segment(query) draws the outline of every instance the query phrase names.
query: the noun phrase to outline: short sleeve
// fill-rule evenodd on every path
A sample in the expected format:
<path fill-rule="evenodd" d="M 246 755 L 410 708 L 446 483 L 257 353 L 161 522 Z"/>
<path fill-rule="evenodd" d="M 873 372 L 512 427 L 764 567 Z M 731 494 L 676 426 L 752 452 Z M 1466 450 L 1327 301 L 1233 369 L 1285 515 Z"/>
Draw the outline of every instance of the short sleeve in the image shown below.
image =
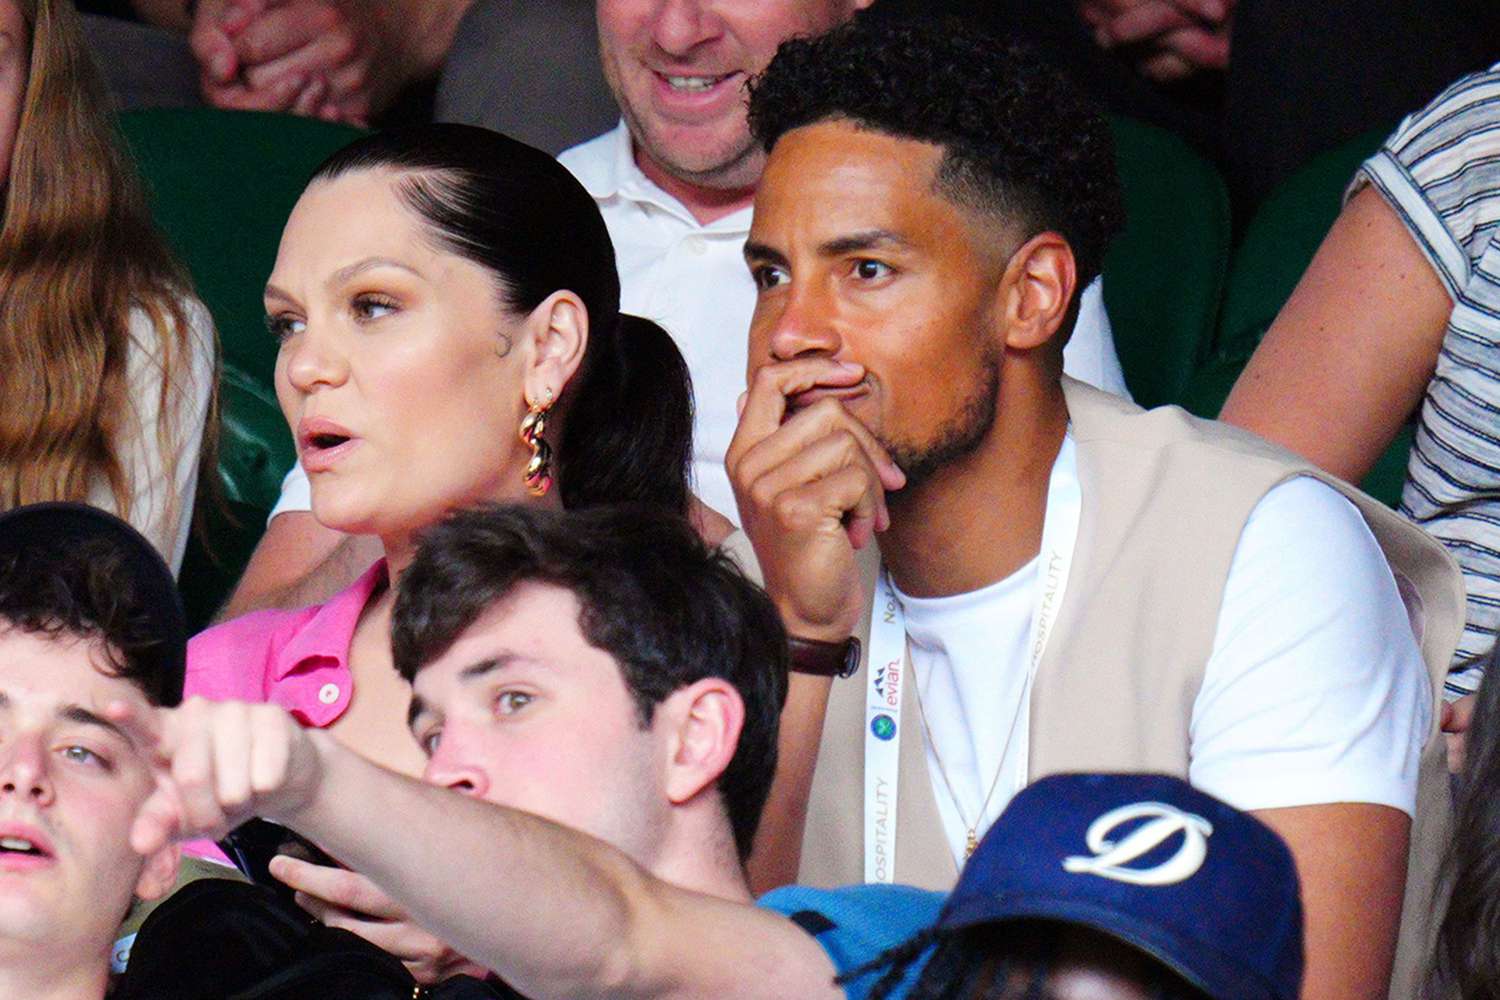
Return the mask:
<path fill-rule="evenodd" d="M 299 461 L 291 469 L 284 478 L 280 496 L 268 518 L 268 522 L 281 514 L 291 512 L 306 512 L 311 510 L 310 482 Z"/>
<path fill-rule="evenodd" d="M 1499 66 L 1460 79 L 1421 111 L 1407 117 L 1376 154 L 1363 164 L 1345 195 L 1351 197 L 1367 183 L 1376 187 L 1399 216 L 1455 301 L 1500 221 L 1500 70 Z"/>
<path fill-rule="evenodd" d="M 791 885 L 768 893 L 759 900 L 757 905 L 793 919 L 817 940 L 830 957 L 840 977 L 866 967 L 894 947 L 905 943 L 936 922 L 945 898 L 944 894 L 900 885 L 865 884 L 830 890 Z M 864 1000 L 885 972 L 878 968 L 854 977 L 843 985 L 848 1000 Z M 894 996 L 904 996 L 919 974 L 928 955 L 924 954 L 911 964 Z"/>
<path fill-rule="evenodd" d="M 1311 477 L 1298 477 L 1271 490 L 1256 507 L 1243 530 L 1226 584 L 1214 646 L 1192 714 L 1190 779 L 1194 785 L 1243 810 L 1348 802 L 1383 804 L 1414 814 L 1418 759 L 1431 719 L 1433 692 L 1406 610 L 1381 550 L 1356 508 L 1333 488 Z"/>

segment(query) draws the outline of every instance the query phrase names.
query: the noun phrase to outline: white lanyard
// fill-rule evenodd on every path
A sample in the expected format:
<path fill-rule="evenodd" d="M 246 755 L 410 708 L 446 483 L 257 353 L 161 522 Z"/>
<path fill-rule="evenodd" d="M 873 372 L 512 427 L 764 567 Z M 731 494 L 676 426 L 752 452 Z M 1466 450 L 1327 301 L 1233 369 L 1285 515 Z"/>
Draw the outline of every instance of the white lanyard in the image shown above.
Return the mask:
<path fill-rule="evenodd" d="M 895 876 L 899 766 L 903 687 L 909 680 L 904 612 L 883 565 L 877 579 L 872 611 L 867 669 L 867 706 L 864 737 L 864 881 L 891 884 Z M 1059 466 L 1076 463 L 1071 436 L 1065 438 L 1050 476 L 1038 564 L 1037 596 L 1028 639 L 1029 663 L 1021 710 L 1027 712 L 1032 682 L 1047 645 L 1066 588 L 1077 538 L 1082 496 L 1077 475 L 1058 476 Z M 1017 750 L 1020 773 L 1025 774 L 1028 766 L 1027 740 Z"/>

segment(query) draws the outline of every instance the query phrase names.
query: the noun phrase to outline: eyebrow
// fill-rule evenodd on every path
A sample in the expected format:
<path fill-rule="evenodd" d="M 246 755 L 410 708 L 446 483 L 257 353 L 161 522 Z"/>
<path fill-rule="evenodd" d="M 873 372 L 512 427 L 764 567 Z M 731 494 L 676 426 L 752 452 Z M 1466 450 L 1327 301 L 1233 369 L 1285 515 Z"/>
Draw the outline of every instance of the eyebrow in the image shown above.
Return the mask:
<path fill-rule="evenodd" d="M 379 267 L 389 267 L 401 270 L 418 277 L 422 276 L 414 267 L 392 258 L 375 256 L 366 258 L 336 270 L 324 284 L 329 287 L 340 285 L 365 272 Z"/>
<path fill-rule="evenodd" d="M 836 256 L 852 252 L 885 248 L 905 249 L 910 247 L 910 242 L 895 233 L 884 229 L 874 229 L 831 239 L 819 245 L 818 251 L 821 256 Z"/>
<path fill-rule="evenodd" d="M 768 262 L 780 266 L 786 266 L 790 263 L 785 255 L 769 246 L 758 242 L 747 241 L 743 249 L 743 254 L 747 262 Z"/>
<path fill-rule="evenodd" d="M 376 256 L 365 258 L 337 270 L 325 281 L 325 287 L 336 287 L 347 282 L 365 272 L 380 267 L 389 267 L 401 270 L 420 278 L 422 274 L 411 266 L 392 258 Z M 296 301 L 294 296 L 272 284 L 267 284 L 263 293 L 264 297 L 289 301 Z"/>
<path fill-rule="evenodd" d="M 830 239 L 818 245 L 817 252 L 819 256 L 836 257 L 850 253 L 884 248 L 907 249 L 911 246 L 910 242 L 892 231 L 881 229 L 873 229 Z M 747 262 L 766 262 L 781 266 L 788 266 L 789 261 L 785 254 L 765 244 L 748 241 L 743 249 Z"/>
<path fill-rule="evenodd" d="M 480 660 L 464 668 L 459 674 L 459 682 L 466 683 L 519 663 L 538 663 L 535 659 L 512 652 L 508 652 Z M 414 691 L 412 695 L 407 714 L 407 725 L 410 730 L 421 716 L 432 711 L 432 706 Z"/>
<path fill-rule="evenodd" d="M 69 704 L 58 708 L 57 716 L 63 720 L 104 729 L 119 738 L 134 750 L 135 742 L 123 729 L 111 721 L 78 704 Z"/>
<path fill-rule="evenodd" d="M 134 740 L 120 727 L 111 721 L 76 703 L 69 703 L 58 708 L 55 714 L 61 720 L 100 728 L 116 736 L 130 746 L 132 750 L 136 749 Z M 10 709 L 11 701 L 6 693 L 0 691 L 0 710 Z"/>

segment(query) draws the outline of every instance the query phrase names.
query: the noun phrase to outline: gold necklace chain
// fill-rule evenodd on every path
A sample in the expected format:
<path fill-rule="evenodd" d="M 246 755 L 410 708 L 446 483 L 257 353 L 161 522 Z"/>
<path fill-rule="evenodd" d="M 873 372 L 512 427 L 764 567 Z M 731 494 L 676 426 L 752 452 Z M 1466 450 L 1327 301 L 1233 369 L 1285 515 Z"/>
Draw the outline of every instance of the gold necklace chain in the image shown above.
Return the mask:
<path fill-rule="evenodd" d="M 932 736 L 921 697 L 920 683 L 915 674 L 915 666 L 913 663 L 912 676 L 916 705 L 923 732 L 938 768 L 939 774 L 957 815 L 966 830 L 964 861 L 968 860 L 978 847 L 978 827 L 983 821 L 1004 769 L 1007 755 L 1028 696 L 1027 685 L 1023 686 L 1022 696 L 1014 713 L 994 776 L 974 822 L 970 823 L 964 815 L 962 804 L 951 783 L 940 753 Z"/>

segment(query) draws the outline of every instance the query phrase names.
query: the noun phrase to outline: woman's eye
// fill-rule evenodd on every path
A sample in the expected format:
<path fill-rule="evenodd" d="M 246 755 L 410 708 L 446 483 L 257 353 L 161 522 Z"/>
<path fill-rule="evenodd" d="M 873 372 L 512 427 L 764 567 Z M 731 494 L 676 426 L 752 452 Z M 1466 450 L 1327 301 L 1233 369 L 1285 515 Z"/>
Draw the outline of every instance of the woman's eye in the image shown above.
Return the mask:
<path fill-rule="evenodd" d="M 365 321 L 379 319 L 394 312 L 398 305 L 392 300 L 382 296 L 365 294 L 357 296 L 351 301 L 351 309 L 358 320 Z"/>
<path fill-rule="evenodd" d="M 770 265 L 760 265 L 752 268 L 752 277 L 757 289 L 766 290 L 783 284 L 788 280 L 785 270 L 779 267 Z"/>
<path fill-rule="evenodd" d="M 90 749 L 79 745 L 70 745 L 62 749 L 61 753 L 65 759 L 78 763 L 95 765 L 108 769 L 109 761 Z"/>
<path fill-rule="evenodd" d="M 433 729 L 419 738 L 418 742 L 425 754 L 430 757 L 434 755 L 440 743 L 442 733 L 440 729 Z"/>
<path fill-rule="evenodd" d="M 533 695 L 514 691 L 506 691 L 499 694 L 496 699 L 495 708 L 497 714 L 502 715 L 514 714 L 533 702 Z"/>
<path fill-rule="evenodd" d="M 286 314 L 266 315 L 265 320 L 266 328 L 273 338 L 279 343 L 300 332 L 305 328 L 305 321 Z"/>
<path fill-rule="evenodd" d="M 855 262 L 853 270 L 856 277 L 862 280 L 875 280 L 886 276 L 893 272 L 890 266 L 880 261 L 869 259 L 862 259 Z"/>

